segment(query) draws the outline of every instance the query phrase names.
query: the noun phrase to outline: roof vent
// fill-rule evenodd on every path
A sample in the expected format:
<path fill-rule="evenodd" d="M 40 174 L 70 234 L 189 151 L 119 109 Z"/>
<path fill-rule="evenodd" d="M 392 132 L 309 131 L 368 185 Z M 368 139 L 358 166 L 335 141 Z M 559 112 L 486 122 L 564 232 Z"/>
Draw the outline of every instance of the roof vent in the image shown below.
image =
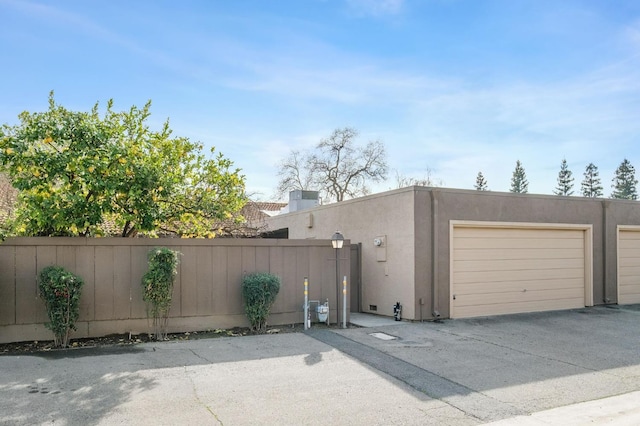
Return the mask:
<path fill-rule="evenodd" d="M 319 205 L 319 191 L 295 190 L 289 193 L 289 199 L 288 212 L 292 212 L 309 209 L 315 207 Z"/>

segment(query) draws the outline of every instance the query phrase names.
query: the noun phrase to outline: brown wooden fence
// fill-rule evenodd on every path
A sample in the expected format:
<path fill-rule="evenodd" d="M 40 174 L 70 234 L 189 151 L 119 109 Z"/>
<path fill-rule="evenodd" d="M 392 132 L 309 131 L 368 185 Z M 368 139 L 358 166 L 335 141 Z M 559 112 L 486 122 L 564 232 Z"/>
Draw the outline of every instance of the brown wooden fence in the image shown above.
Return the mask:
<path fill-rule="evenodd" d="M 179 271 L 175 284 L 169 323 L 169 332 L 194 331 L 247 325 L 241 295 L 241 279 L 244 274 L 255 272 L 269 272 L 281 277 L 282 285 L 268 324 L 281 325 L 302 322 L 303 280 L 308 276 L 310 284 L 310 298 L 323 301 L 328 298 L 331 304 L 331 321 L 335 322 L 335 252 L 329 240 L 220 239 L 205 240 L 191 239 L 52 238 L 13 238 L 0 244 L 0 343 L 33 340 L 52 340 L 52 333 L 43 326 L 47 319 L 43 301 L 38 297 L 37 276 L 42 268 L 51 265 L 61 265 L 84 279 L 80 308 L 80 317 L 72 337 L 95 337 L 118 333 L 141 334 L 149 331 L 145 304 L 142 299 L 141 279 L 147 268 L 147 254 L 153 247 L 167 247 L 181 252 Z M 350 249 L 340 250 L 340 270 L 349 272 Z"/>

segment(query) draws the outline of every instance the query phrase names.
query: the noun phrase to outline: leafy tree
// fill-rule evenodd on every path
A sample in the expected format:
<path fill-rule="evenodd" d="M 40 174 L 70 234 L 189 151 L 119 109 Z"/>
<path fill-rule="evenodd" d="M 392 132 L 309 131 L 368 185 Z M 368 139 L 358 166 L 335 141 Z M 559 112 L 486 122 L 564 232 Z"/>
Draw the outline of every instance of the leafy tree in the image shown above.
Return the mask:
<path fill-rule="evenodd" d="M 488 184 L 481 171 L 479 171 L 477 176 L 476 181 L 474 188 L 479 191 L 488 191 Z"/>
<path fill-rule="evenodd" d="M 589 163 L 586 167 L 584 174 L 584 178 L 581 184 L 581 190 L 583 197 L 590 197 L 594 198 L 603 196 L 603 189 L 599 175 L 598 168 L 593 163 Z"/>
<path fill-rule="evenodd" d="M 129 111 L 117 112 L 112 109 L 114 103 L 109 100 L 104 116 L 99 116 L 97 103 L 89 113 L 71 111 L 56 103 L 52 92 L 49 97 L 49 109 L 42 113 L 23 112 L 19 117 L 20 124 L 12 127 L 4 126 L 0 135 L 0 161 L 7 169 L 13 185 L 20 191 L 12 231 L 19 235 L 44 236 L 69 235 L 95 235 L 101 233 L 100 226 L 104 220 L 112 221 L 120 228 L 122 237 L 134 236 L 139 231 L 152 233 L 166 231 L 188 236 L 213 236 L 212 222 L 232 216 L 245 203 L 244 178 L 237 170 L 231 170 L 232 162 L 221 155 L 207 157 L 202 152 L 203 146 L 181 137 L 172 137 L 167 120 L 160 131 L 151 131 L 146 123 L 150 113 L 150 102 L 140 109 L 134 106 Z"/>
<path fill-rule="evenodd" d="M 521 160 L 517 160 L 515 169 L 514 170 L 511 181 L 511 185 L 510 192 L 517 193 L 528 193 L 528 182 L 526 178 L 526 174 L 524 169 L 520 161 Z"/>
<path fill-rule="evenodd" d="M 561 168 L 559 172 L 557 181 L 559 185 L 555 188 L 554 193 L 555 195 L 566 196 L 571 196 L 573 193 L 573 186 L 574 178 L 572 177 L 572 173 L 568 168 L 566 159 L 562 159 Z"/>
<path fill-rule="evenodd" d="M 369 193 L 368 182 L 380 182 L 386 178 L 387 170 L 387 165 L 384 145 L 379 141 L 372 141 L 364 146 L 356 146 L 354 141 L 358 134 L 356 130 L 347 127 L 337 129 L 326 139 L 321 140 L 314 150 L 303 152 L 293 151 L 288 158 L 281 163 L 278 174 L 280 178 L 277 189 L 278 195 L 283 196 L 288 191 L 298 189 L 319 191 L 324 199 L 338 201 Z"/>
<path fill-rule="evenodd" d="M 637 200 L 637 191 L 636 186 L 638 181 L 635 177 L 635 169 L 631 164 L 629 160 L 625 158 L 616 170 L 612 185 L 613 191 L 611 195 L 612 198 L 620 199 Z"/>

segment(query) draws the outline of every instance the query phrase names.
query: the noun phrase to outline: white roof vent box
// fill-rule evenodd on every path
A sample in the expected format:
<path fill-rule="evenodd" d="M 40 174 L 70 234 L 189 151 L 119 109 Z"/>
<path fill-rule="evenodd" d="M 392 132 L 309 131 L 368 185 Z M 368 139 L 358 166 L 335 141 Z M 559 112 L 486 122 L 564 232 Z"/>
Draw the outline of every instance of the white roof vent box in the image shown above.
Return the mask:
<path fill-rule="evenodd" d="M 319 205 L 319 191 L 298 190 L 294 190 L 289 193 L 289 200 L 288 211 L 291 212 L 299 211 L 313 208 Z"/>

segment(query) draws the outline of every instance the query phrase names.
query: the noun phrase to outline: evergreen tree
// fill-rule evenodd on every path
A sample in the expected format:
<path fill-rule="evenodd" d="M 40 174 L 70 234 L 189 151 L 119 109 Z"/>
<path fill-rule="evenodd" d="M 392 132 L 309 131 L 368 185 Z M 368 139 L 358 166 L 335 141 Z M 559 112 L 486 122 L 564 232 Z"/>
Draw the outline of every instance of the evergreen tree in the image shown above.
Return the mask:
<path fill-rule="evenodd" d="M 481 191 L 488 191 L 488 184 L 481 171 L 479 171 L 477 176 L 475 185 L 474 186 L 476 190 Z"/>
<path fill-rule="evenodd" d="M 636 186 L 638 181 L 635 177 L 635 169 L 631 164 L 629 160 L 625 158 L 616 170 L 612 185 L 613 191 L 610 198 L 636 200 L 637 198 L 637 191 Z"/>
<path fill-rule="evenodd" d="M 584 174 L 584 178 L 581 184 L 581 190 L 583 197 L 589 197 L 594 198 L 603 196 L 603 189 L 599 175 L 598 168 L 593 163 L 589 163 L 586 167 Z"/>
<path fill-rule="evenodd" d="M 571 196 L 573 193 L 573 184 L 574 178 L 572 177 L 572 173 L 568 168 L 566 159 L 562 159 L 561 168 L 559 172 L 557 181 L 559 185 L 555 188 L 554 193 L 555 195 L 566 196 Z"/>
<path fill-rule="evenodd" d="M 511 181 L 511 185 L 510 192 L 517 193 L 523 193 L 523 194 L 528 192 L 528 182 L 526 178 L 526 174 L 521 162 L 517 159 L 516 165 Z"/>

